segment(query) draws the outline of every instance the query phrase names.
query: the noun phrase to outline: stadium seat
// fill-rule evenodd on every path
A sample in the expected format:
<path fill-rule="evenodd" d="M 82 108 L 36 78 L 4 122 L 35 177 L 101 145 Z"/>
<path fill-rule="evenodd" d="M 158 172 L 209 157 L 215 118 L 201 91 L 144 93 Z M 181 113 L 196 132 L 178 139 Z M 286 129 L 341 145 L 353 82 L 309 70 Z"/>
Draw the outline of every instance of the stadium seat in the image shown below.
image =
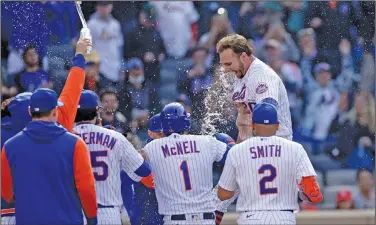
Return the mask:
<path fill-rule="evenodd" d="M 332 170 L 327 172 L 326 177 L 326 183 L 328 186 L 341 185 L 355 185 L 356 183 L 356 170 L 350 169 L 340 169 L 338 170 Z"/>
<path fill-rule="evenodd" d="M 352 192 L 353 196 L 354 198 L 354 196 L 357 191 L 357 186 L 355 185 L 338 185 L 336 186 L 327 186 L 327 187 L 323 189 L 323 196 L 324 196 L 322 208 L 329 209 L 334 209 L 336 205 L 336 200 L 337 192 L 341 190 L 348 190 Z"/>
<path fill-rule="evenodd" d="M 316 171 L 317 177 L 318 178 L 316 178 L 320 186 L 320 187 L 324 187 L 325 185 L 325 183 L 323 173 L 319 172 L 321 171 Z"/>

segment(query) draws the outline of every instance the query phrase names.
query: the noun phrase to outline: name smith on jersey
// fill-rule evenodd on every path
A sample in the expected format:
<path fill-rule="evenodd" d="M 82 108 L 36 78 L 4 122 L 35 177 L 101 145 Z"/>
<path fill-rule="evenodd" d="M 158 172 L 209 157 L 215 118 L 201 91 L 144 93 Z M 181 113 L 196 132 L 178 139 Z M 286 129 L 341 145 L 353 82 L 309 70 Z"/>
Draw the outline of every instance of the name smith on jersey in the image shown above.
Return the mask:
<path fill-rule="evenodd" d="M 254 159 L 258 158 L 271 157 L 280 157 L 281 155 L 281 145 L 266 145 L 262 146 L 250 147 L 250 150 L 252 157 L 250 158 Z"/>

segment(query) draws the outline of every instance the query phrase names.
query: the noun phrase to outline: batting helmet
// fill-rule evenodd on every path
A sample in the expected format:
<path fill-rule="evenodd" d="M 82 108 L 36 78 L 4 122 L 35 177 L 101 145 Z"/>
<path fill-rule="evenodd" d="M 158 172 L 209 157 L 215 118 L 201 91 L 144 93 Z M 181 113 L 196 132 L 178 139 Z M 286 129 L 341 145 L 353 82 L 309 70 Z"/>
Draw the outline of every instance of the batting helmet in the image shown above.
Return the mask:
<path fill-rule="evenodd" d="M 187 113 L 182 105 L 178 103 L 174 102 L 169 104 L 164 107 L 160 114 L 160 116 L 162 127 L 163 133 L 168 134 L 166 135 L 170 134 L 174 132 L 178 132 L 189 131 L 190 129 L 190 119 L 188 113 Z"/>

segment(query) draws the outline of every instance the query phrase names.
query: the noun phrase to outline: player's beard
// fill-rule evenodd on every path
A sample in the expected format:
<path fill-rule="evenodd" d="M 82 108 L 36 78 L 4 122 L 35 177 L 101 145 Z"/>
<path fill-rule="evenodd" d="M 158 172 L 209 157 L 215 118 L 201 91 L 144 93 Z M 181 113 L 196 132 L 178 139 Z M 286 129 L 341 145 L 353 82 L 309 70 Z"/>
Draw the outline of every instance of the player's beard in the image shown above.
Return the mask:
<path fill-rule="evenodd" d="M 245 76 L 244 69 L 244 64 L 245 63 L 241 62 L 240 57 L 238 60 L 239 64 L 239 68 L 237 72 L 236 73 L 237 77 L 240 79 L 241 79 Z"/>

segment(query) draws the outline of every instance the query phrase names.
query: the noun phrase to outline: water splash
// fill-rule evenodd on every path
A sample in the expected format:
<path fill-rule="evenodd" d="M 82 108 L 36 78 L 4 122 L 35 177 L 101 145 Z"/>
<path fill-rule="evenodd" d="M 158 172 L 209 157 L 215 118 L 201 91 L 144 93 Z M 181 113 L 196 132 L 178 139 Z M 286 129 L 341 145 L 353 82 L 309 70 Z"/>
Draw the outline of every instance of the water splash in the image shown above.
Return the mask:
<path fill-rule="evenodd" d="M 217 67 L 213 75 L 213 82 L 204 100 L 204 103 L 206 111 L 202 121 L 203 121 L 201 128 L 201 134 L 206 135 L 212 135 L 219 132 L 227 132 L 226 130 L 222 130 L 218 131 L 218 126 L 229 127 L 231 122 L 234 118 L 234 108 L 231 100 L 231 96 L 233 89 L 233 84 L 236 77 L 231 74 L 225 73 L 222 68 Z"/>

